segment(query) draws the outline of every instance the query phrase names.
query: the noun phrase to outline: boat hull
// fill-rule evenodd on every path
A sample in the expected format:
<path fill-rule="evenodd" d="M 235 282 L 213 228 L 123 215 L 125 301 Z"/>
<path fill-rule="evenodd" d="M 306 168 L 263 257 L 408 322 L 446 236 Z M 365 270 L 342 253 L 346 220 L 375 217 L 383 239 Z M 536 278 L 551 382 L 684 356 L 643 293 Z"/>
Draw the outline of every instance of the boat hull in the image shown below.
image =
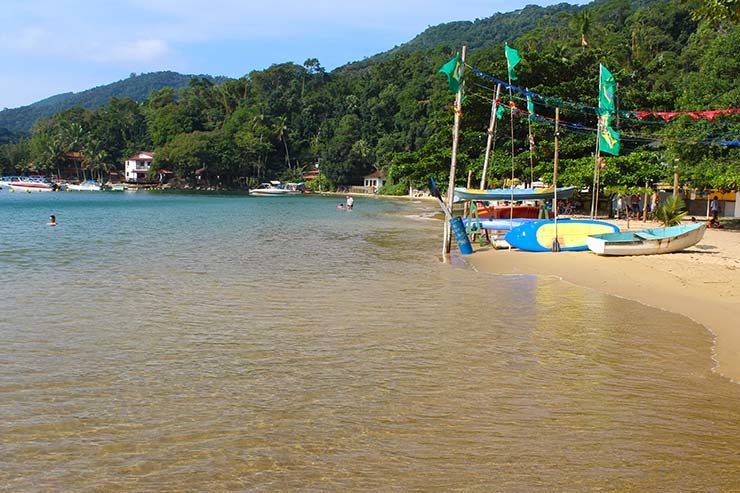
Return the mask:
<path fill-rule="evenodd" d="M 671 253 L 683 250 L 696 244 L 702 239 L 706 229 L 706 223 L 697 223 L 699 224 L 686 225 L 663 228 L 656 228 L 632 232 L 596 235 L 588 238 L 587 245 L 590 250 L 597 254 L 607 256 L 620 256 L 649 255 Z"/>
<path fill-rule="evenodd" d="M 96 185 L 90 184 L 81 184 L 77 185 L 73 184 L 67 184 L 67 190 L 72 191 L 102 191 L 102 186 L 95 184 Z"/>
<path fill-rule="evenodd" d="M 557 221 L 557 236 L 560 251 L 584 251 L 588 249 L 587 240 L 590 235 L 618 232 L 618 227 L 607 222 L 583 219 L 570 219 L 562 220 Z M 555 237 L 555 220 L 544 220 L 527 223 L 513 229 L 505 236 L 505 240 L 513 247 L 526 251 L 539 252 L 551 251 Z"/>
<path fill-rule="evenodd" d="M 11 184 L 10 187 L 13 190 L 19 192 L 50 192 L 54 190 L 49 186 L 30 185 L 18 184 Z"/>
<path fill-rule="evenodd" d="M 249 191 L 249 195 L 260 196 L 277 196 L 292 195 L 296 195 L 301 193 L 300 191 L 282 190 L 267 190 L 263 189 L 259 190 L 258 189 L 254 189 Z"/>
<path fill-rule="evenodd" d="M 527 218 L 515 218 L 511 219 L 497 218 L 482 218 L 478 220 L 474 219 L 467 218 L 463 219 L 465 225 L 473 224 L 474 225 L 479 223 L 481 228 L 490 230 L 507 231 L 525 224 L 538 221 L 537 219 Z"/>
<path fill-rule="evenodd" d="M 500 189 L 489 189 L 485 190 L 461 188 L 455 188 L 454 193 L 454 201 L 457 202 L 469 200 L 491 201 L 498 200 L 512 200 L 516 201 L 527 200 L 544 200 L 553 199 L 555 193 L 552 188 L 532 189 L 508 189 L 504 188 Z M 575 191 L 575 187 L 565 187 L 557 189 L 558 199 L 566 199 L 571 197 Z"/>

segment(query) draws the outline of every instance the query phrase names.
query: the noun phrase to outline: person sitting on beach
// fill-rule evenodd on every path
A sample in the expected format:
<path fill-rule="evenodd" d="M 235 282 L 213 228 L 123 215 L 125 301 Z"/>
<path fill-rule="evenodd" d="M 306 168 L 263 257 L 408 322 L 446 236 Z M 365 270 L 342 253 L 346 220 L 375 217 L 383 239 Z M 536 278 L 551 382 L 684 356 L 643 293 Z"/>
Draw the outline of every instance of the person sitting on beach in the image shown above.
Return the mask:
<path fill-rule="evenodd" d="M 57 224 L 55 215 L 50 215 L 49 222 L 47 223 L 49 227 L 50 226 L 56 226 Z"/>
<path fill-rule="evenodd" d="M 708 223 L 707 222 L 707 227 L 710 228 L 722 229 L 723 227 L 719 220 L 715 217 L 712 217 Z"/>

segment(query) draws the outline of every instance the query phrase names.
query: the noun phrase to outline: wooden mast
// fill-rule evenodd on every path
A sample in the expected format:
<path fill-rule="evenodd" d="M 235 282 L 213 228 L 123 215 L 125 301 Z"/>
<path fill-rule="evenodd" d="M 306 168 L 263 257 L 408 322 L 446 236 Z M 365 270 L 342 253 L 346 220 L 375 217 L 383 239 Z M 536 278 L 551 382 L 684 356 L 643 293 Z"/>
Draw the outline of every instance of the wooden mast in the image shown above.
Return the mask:
<path fill-rule="evenodd" d="M 462 95 L 464 87 L 463 75 L 467 52 L 467 45 L 463 45 L 461 54 L 460 71 L 460 83 L 456 97 L 454 111 L 453 139 L 450 172 L 447 195 L 447 206 L 452 212 L 453 204 L 455 179 L 455 175 L 457 163 L 457 153 L 459 138 L 459 132 L 460 120 L 462 112 Z M 450 253 L 451 247 L 451 230 L 449 221 L 445 221 L 443 243 L 443 255 Z"/>
<path fill-rule="evenodd" d="M 560 252 L 560 247 L 558 239 L 558 199 L 557 188 L 558 184 L 559 152 L 559 107 L 555 107 L 555 130 L 554 153 L 553 187 L 554 187 L 553 211 L 554 215 L 554 238 L 552 246 L 552 252 Z"/>
<path fill-rule="evenodd" d="M 495 145 L 495 134 L 497 123 L 496 115 L 498 108 L 501 88 L 501 84 L 498 84 L 496 90 L 495 96 L 492 102 L 489 126 L 487 131 L 488 135 L 482 175 L 480 183 L 480 189 L 485 189 L 486 187 L 488 167 L 489 165 L 491 153 Z"/>

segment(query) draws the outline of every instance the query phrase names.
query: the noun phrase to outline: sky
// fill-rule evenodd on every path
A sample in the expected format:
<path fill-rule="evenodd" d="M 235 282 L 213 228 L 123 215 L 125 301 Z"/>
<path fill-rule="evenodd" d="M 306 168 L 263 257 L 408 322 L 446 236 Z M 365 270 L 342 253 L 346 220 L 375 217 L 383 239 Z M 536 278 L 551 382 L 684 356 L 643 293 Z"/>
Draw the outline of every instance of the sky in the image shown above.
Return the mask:
<path fill-rule="evenodd" d="M 317 58 L 327 70 L 383 52 L 410 40 L 430 26 L 458 20 L 473 20 L 521 8 L 527 4 L 550 5 L 559 0 L 468 0 L 464 3 L 444 0 L 163 0 L 0 0 L 0 63 L 0 109 L 22 106 L 59 93 L 80 91 L 126 78 L 131 74 L 167 70 L 183 73 L 221 75 L 236 78 L 276 63 L 291 62 L 302 64 L 307 58 Z"/>

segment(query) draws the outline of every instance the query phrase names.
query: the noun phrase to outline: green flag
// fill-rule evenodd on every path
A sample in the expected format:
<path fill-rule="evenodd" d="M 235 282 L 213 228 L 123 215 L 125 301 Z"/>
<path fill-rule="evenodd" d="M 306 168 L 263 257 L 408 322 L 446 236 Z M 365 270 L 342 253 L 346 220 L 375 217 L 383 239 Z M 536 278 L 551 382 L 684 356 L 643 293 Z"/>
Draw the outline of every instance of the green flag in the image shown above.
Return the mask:
<path fill-rule="evenodd" d="M 599 143 L 599 150 L 616 156 L 619 155 L 620 147 L 620 134 L 608 126 L 600 126 Z"/>
<path fill-rule="evenodd" d="M 438 72 L 446 75 L 448 79 L 448 86 L 453 93 L 458 93 L 461 80 L 461 60 L 459 55 L 457 55 L 440 68 Z"/>
<path fill-rule="evenodd" d="M 607 68 L 600 64 L 599 102 L 599 109 L 611 112 L 615 112 L 615 98 L 617 90 L 617 85 L 614 77 Z"/>
<path fill-rule="evenodd" d="M 496 118 L 497 120 L 501 120 L 503 117 L 505 113 L 505 107 L 499 103 L 496 112 Z"/>
<path fill-rule="evenodd" d="M 517 50 L 514 49 L 505 44 L 505 55 L 507 60 L 509 77 L 512 81 L 518 78 L 514 69 L 518 65 L 521 60 L 521 58 Z"/>
<path fill-rule="evenodd" d="M 535 109 L 533 101 L 530 95 L 527 95 L 527 108 L 529 115 L 530 118 L 533 118 L 535 114 Z"/>

